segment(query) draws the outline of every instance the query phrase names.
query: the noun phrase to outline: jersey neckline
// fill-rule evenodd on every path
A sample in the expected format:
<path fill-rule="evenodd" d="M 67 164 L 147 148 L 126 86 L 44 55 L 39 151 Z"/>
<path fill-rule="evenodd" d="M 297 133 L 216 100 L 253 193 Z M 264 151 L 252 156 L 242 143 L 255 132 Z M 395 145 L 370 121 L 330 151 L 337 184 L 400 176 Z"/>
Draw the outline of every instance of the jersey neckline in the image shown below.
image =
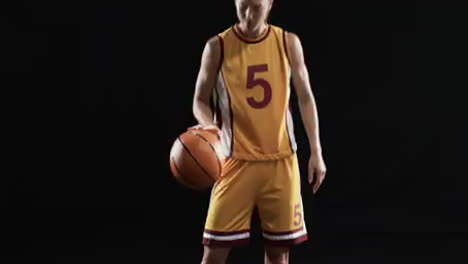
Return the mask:
<path fill-rule="evenodd" d="M 269 24 L 267 24 L 267 30 L 264 31 L 259 37 L 255 38 L 250 38 L 244 35 L 238 28 L 238 23 L 237 23 L 232 26 L 232 27 L 234 34 L 242 41 L 251 44 L 258 43 L 262 41 L 268 37 L 271 30 L 271 25 Z"/>

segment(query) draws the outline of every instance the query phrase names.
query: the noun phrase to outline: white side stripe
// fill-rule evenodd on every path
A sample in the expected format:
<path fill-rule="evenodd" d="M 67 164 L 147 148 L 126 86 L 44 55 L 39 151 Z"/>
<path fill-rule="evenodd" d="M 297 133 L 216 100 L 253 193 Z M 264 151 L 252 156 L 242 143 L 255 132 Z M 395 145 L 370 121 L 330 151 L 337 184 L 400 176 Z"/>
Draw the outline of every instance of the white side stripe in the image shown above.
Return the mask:
<path fill-rule="evenodd" d="M 209 234 L 205 232 L 204 231 L 203 237 L 208 239 L 212 239 L 220 241 L 231 241 L 243 239 L 249 238 L 250 234 L 248 233 L 234 234 L 236 235 L 221 236 Z"/>
<path fill-rule="evenodd" d="M 288 84 L 287 89 L 287 97 L 288 99 L 286 107 L 286 115 L 287 131 L 289 138 L 290 144 L 294 152 L 295 151 L 297 150 L 297 143 L 295 137 L 294 125 L 294 121 L 291 113 L 289 107 L 289 103 L 291 99 L 290 100 L 291 88 L 290 84 L 291 82 L 291 68 L 289 67 L 287 81 Z"/>
<path fill-rule="evenodd" d="M 308 234 L 307 233 L 306 229 L 303 229 L 299 231 L 291 234 L 281 235 L 270 235 L 263 233 L 263 236 L 268 239 L 271 240 L 288 240 L 297 238 L 306 234 Z"/>
<path fill-rule="evenodd" d="M 219 108 L 221 112 L 221 118 L 223 123 L 222 130 L 222 135 L 221 144 L 225 157 L 229 157 L 231 153 L 233 132 L 231 128 L 232 124 L 231 115 L 231 110 L 228 92 L 222 72 L 221 70 L 218 74 L 217 84 L 216 86 L 218 97 Z"/>
<path fill-rule="evenodd" d="M 294 123 L 291 112 L 290 111 L 288 105 L 287 108 L 286 118 L 287 126 L 287 131 L 289 138 L 290 144 L 293 151 L 296 151 L 297 149 L 297 143 L 295 137 L 294 127 Z"/>

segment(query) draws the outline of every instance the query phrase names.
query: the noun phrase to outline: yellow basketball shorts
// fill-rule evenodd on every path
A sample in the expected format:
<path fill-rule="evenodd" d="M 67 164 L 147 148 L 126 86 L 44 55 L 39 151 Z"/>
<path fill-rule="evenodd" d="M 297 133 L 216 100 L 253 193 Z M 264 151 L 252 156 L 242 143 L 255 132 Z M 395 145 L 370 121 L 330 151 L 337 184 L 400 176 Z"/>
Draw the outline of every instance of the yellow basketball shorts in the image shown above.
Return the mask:
<path fill-rule="evenodd" d="M 295 245 L 307 240 L 308 236 L 304 220 L 297 155 L 295 154 L 282 159 L 263 161 L 249 161 L 230 158 L 226 160 L 222 175 L 215 184 L 212 189 L 203 235 L 202 244 L 211 247 L 229 247 L 245 245 L 249 243 L 251 222 L 253 210 L 257 208 L 260 220 L 264 242 L 266 245 L 287 247 Z"/>

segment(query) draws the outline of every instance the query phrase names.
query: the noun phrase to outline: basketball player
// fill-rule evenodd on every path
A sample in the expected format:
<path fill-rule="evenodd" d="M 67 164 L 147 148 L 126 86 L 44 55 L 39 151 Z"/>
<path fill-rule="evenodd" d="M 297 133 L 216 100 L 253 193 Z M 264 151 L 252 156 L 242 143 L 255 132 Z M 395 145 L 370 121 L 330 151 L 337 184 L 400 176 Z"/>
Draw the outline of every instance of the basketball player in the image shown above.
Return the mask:
<path fill-rule="evenodd" d="M 292 116 L 289 110 L 290 86 L 290 76 L 296 92 L 303 122 L 308 138 L 311 152 L 308 181 L 313 185 L 313 193 L 317 191 L 325 176 L 326 169 L 322 156 L 319 138 L 318 115 L 308 76 L 300 40 L 296 34 L 288 32 L 279 27 L 267 23 L 267 18 L 272 6 L 273 0 L 234 0 L 239 21 L 219 34 L 208 40 L 202 55 L 201 66 L 196 84 L 193 105 L 193 113 L 199 124 L 191 129 L 209 129 L 219 134 L 227 158 L 221 178 L 213 185 L 203 236 L 204 253 L 202 263 L 207 264 L 216 264 L 225 263 L 230 249 L 235 246 L 246 245 L 249 241 L 251 216 L 255 207 L 258 211 L 265 244 L 265 264 L 288 263 L 289 248 L 308 239 L 304 218 L 300 186 L 300 177 L 296 152 L 297 148 L 294 136 Z M 215 111 L 210 107 L 210 99 L 214 99 Z"/>

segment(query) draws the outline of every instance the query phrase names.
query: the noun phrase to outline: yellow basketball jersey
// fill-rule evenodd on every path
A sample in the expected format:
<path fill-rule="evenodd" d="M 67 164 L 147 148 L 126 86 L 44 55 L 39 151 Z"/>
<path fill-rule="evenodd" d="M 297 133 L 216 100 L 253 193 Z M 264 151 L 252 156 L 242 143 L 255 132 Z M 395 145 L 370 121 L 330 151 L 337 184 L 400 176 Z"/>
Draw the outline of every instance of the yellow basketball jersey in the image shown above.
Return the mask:
<path fill-rule="evenodd" d="M 243 35 L 235 25 L 217 35 L 219 41 L 221 53 L 221 61 L 214 93 L 214 98 L 216 107 L 215 118 L 223 131 L 222 143 L 225 155 L 234 158 L 248 160 L 266 160 L 279 159 L 293 154 L 297 148 L 294 135 L 293 122 L 289 107 L 290 89 L 290 68 L 286 45 L 285 31 L 281 28 L 273 25 L 268 25 L 264 33 L 256 39 L 249 39 Z"/>

